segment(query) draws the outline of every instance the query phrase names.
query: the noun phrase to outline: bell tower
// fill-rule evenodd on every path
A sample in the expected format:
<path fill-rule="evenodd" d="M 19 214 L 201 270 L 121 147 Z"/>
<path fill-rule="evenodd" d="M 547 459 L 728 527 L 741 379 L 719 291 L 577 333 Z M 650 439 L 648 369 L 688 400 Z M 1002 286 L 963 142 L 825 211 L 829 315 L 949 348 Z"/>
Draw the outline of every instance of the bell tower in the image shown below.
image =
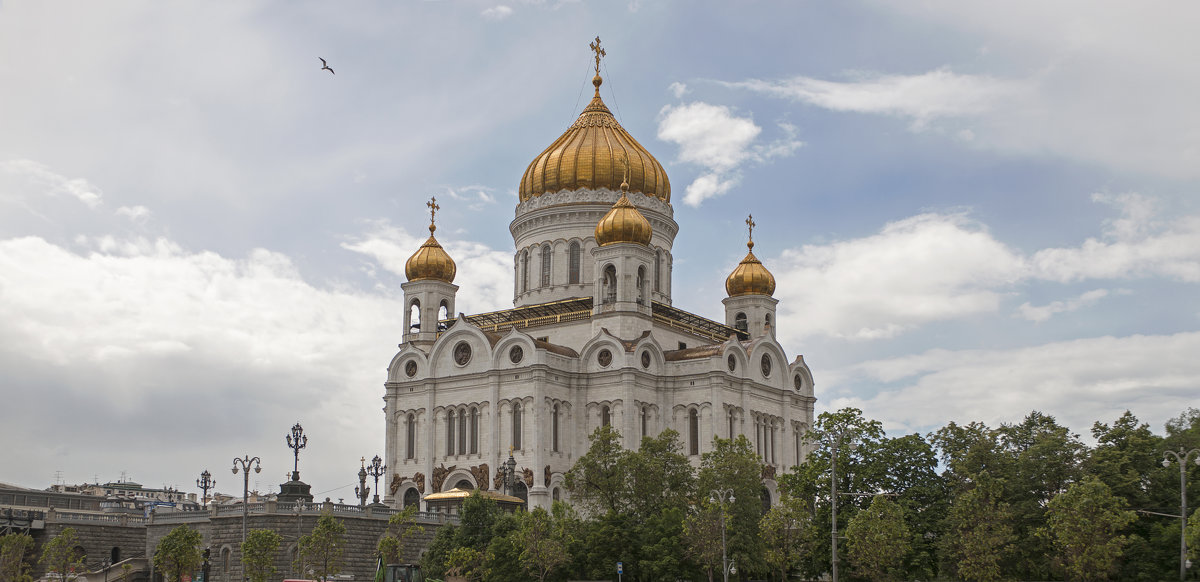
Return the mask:
<path fill-rule="evenodd" d="M 432 344 L 440 331 L 438 320 L 452 318 L 455 311 L 455 298 L 458 287 L 452 283 L 456 274 L 456 264 L 435 238 L 435 214 L 440 208 L 434 196 L 427 204 L 431 214 L 431 221 L 429 225 L 430 237 L 406 262 L 405 270 L 408 281 L 402 284 L 405 305 L 403 338 L 405 343 Z"/>

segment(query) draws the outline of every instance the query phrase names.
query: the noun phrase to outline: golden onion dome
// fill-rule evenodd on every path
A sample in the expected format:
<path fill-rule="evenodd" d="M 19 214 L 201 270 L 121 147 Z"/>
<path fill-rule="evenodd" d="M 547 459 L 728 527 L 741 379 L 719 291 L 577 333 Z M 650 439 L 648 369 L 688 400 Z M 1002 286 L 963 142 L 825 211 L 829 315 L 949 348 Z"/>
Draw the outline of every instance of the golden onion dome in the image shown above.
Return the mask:
<path fill-rule="evenodd" d="M 598 72 L 592 81 L 596 91 L 591 101 L 578 118 L 564 133 L 529 164 L 520 182 L 519 197 L 521 203 L 534 197 L 563 190 L 594 189 L 606 188 L 614 191 L 623 180 L 621 160 L 628 160 L 629 166 L 628 182 L 632 191 L 670 202 L 670 185 L 665 171 L 659 162 L 620 125 L 600 97 L 599 90 L 602 80 Z"/>
<path fill-rule="evenodd" d="M 773 276 L 753 253 L 752 231 L 754 224 L 752 216 L 745 221 L 750 227 L 751 237 L 747 244 L 749 251 L 745 257 L 727 278 L 726 285 L 728 296 L 733 297 L 752 294 L 772 296 L 776 286 L 775 280 Z"/>
<path fill-rule="evenodd" d="M 635 243 L 649 245 L 653 231 L 649 222 L 628 199 L 626 194 L 629 188 L 628 183 L 622 182 L 621 187 L 622 193 L 620 198 L 598 223 L 593 234 L 597 243 L 601 247 L 619 243 Z"/>
<path fill-rule="evenodd" d="M 405 270 L 408 281 L 425 280 L 435 280 L 452 283 L 456 274 L 456 264 L 434 237 L 435 226 L 432 215 L 439 207 L 436 203 L 436 197 L 426 204 L 431 207 L 431 222 L 429 226 L 430 236 L 412 256 L 406 261 Z"/>

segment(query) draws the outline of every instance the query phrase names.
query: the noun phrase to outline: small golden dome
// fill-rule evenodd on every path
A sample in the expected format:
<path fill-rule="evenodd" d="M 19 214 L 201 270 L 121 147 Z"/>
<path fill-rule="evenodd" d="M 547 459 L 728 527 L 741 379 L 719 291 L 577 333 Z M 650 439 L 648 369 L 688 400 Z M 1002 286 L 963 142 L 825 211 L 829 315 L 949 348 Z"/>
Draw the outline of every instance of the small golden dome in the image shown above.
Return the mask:
<path fill-rule="evenodd" d="M 628 159 L 630 164 L 628 182 L 632 191 L 670 202 L 670 185 L 665 171 L 659 162 L 627 132 L 622 128 L 600 97 L 599 88 L 603 81 L 599 73 L 599 57 L 604 54 L 595 44 L 592 49 L 597 51 L 597 69 L 593 81 L 595 92 L 591 101 L 578 118 L 561 136 L 530 163 L 521 180 L 518 199 L 522 202 L 543 194 L 567 190 L 608 188 L 615 191 L 623 178 L 619 160 Z"/>
<path fill-rule="evenodd" d="M 412 256 L 406 261 L 405 270 L 408 281 L 425 280 L 437 280 L 452 283 L 456 274 L 456 264 L 434 237 L 435 225 L 433 221 L 433 215 L 439 207 L 436 203 L 436 197 L 426 204 L 431 208 L 431 222 L 429 226 L 430 236 Z"/>
<path fill-rule="evenodd" d="M 598 245 L 603 247 L 613 244 L 630 242 L 645 245 L 649 245 L 652 234 L 652 229 L 649 222 L 628 199 L 626 193 L 630 186 L 623 181 L 621 185 L 622 194 L 620 198 L 598 223 L 594 232 L 594 237 Z"/>
<path fill-rule="evenodd" d="M 754 294 L 772 296 L 776 286 L 775 278 L 752 252 L 754 244 L 752 237 L 747 244 L 749 251 L 745 257 L 727 278 L 726 283 L 727 294 L 731 297 Z M 750 226 L 751 237 L 754 224 L 751 216 L 746 222 Z"/>

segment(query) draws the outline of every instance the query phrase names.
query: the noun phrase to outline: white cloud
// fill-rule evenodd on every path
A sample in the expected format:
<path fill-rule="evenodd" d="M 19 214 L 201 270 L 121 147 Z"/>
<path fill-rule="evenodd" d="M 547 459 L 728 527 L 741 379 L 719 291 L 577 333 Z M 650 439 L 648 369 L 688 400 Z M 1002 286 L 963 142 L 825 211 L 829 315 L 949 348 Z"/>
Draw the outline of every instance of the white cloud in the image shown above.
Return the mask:
<path fill-rule="evenodd" d="M 668 86 L 668 90 L 678 99 L 680 99 L 689 92 L 689 90 L 686 84 L 679 82 L 673 82 Z"/>
<path fill-rule="evenodd" d="M 144 223 L 149 217 L 151 213 L 149 209 L 144 206 L 138 205 L 132 207 L 124 206 L 118 208 L 115 213 L 120 216 L 124 216 L 136 223 Z"/>
<path fill-rule="evenodd" d="M 998 310 L 1005 289 L 1022 278 L 1024 261 L 1018 254 L 994 238 L 984 227 L 961 214 L 924 214 L 887 224 L 878 234 L 824 245 L 809 245 L 784 252 L 777 263 L 767 265 L 777 277 L 781 316 L 789 321 L 780 325 L 796 338 L 816 334 L 855 339 L 874 339 L 891 337 L 920 324 Z"/>
<path fill-rule="evenodd" d="M 497 6 L 483 10 L 481 14 L 484 18 L 494 20 L 502 20 L 507 18 L 512 15 L 513 11 L 511 7 L 504 5 L 497 5 Z"/>
<path fill-rule="evenodd" d="M 496 203 L 496 199 L 494 195 L 495 189 L 490 187 L 478 185 L 467 185 L 469 186 L 455 187 L 446 186 L 445 189 L 446 194 L 455 200 L 467 202 L 468 209 L 476 211 L 481 210 L 487 206 Z"/>
<path fill-rule="evenodd" d="M 53 171 L 46 165 L 27 159 L 17 159 L 0 162 L 0 172 L 21 183 L 9 191 L 26 192 L 36 192 L 40 195 L 56 196 L 65 194 L 78 200 L 89 208 L 95 208 L 102 203 L 103 193 L 98 187 L 81 178 L 69 178 Z"/>
<path fill-rule="evenodd" d="M 742 88 L 770 95 L 799 101 L 837 111 L 891 115 L 911 119 L 914 128 L 921 129 L 929 122 L 940 118 L 975 116 L 994 110 L 999 104 L 1023 99 L 1030 89 L 1025 82 L 996 79 L 988 76 L 960 75 L 943 68 L 918 75 L 894 75 L 863 73 L 849 73 L 853 80 L 845 82 L 829 81 L 800 76 L 781 81 L 750 80 L 724 84 L 731 87 Z"/>
<path fill-rule="evenodd" d="M 1200 383 L 1200 359 L 1193 357 L 1200 349 L 1200 331 L 1170 335 L 1142 335 L 1090 338 L 1003 350 L 933 350 L 910 356 L 866 362 L 830 373 L 825 382 L 843 393 L 857 382 L 896 384 L 871 397 L 838 397 L 829 407 L 858 406 L 870 417 L 881 419 L 890 429 L 927 430 L 942 426 L 950 420 L 963 421 L 978 420 L 993 424 L 1018 421 L 1032 409 L 1050 413 L 1082 433 L 1096 420 L 1112 420 L 1128 408 L 1144 420 L 1159 424 L 1195 404 L 1195 389 Z"/>
<path fill-rule="evenodd" d="M 1105 289 L 1096 289 L 1084 293 L 1077 297 L 1062 301 L 1054 301 L 1044 306 L 1034 306 L 1029 302 L 1025 302 L 1017 308 L 1017 316 L 1032 321 L 1040 323 L 1048 320 L 1055 314 L 1074 311 L 1094 304 L 1103 298 L 1109 296 L 1109 291 Z"/>
<path fill-rule="evenodd" d="M 695 102 L 676 106 L 668 105 L 660 111 L 657 138 L 680 145 L 679 160 L 700 166 L 707 170 L 687 187 L 684 202 L 697 207 L 706 199 L 726 193 L 740 181 L 739 166 L 748 161 L 764 162 L 775 157 L 789 155 L 802 145 L 795 137 L 795 127 L 785 124 L 779 125 L 786 137 L 770 144 L 753 144 L 763 130 L 748 117 L 737 117 L 729 108 L 700 102 Z"/>

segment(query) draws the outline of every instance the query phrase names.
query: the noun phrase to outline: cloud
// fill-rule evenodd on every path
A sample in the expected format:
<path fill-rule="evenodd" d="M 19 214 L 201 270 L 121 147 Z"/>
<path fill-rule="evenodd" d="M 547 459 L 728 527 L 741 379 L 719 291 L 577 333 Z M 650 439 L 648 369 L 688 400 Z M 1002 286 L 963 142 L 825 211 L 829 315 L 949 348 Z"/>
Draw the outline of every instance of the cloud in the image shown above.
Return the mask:
<path fill-rule="evenodd" d="M 1016 316 L 1039 323 L 1046 321 L 1056 314 L 1073 311 L 1092 305 L 1101 299 L 1108 296 L 1110 292 L 1105 289 L 1096 289 L 1084 293 L 1077 297 L 1064 301 L 1055 301 L 1043 306 L 1034 306 L 1027 301 L 1018 307 Z"/>
<path fill-rule="evenodd" d="M 467 202 L 467 208 L 474 211 L 482 210 L 485 207 L 496 203 L 496 199 L 494 195 L 495 189 L 490 187 L 478 185 L 471 185 L 454 188 L 446 185 L 445 190 L 446 194 L 455 200 Z"/>
<path fill-rule="evenodd" d="M 910 119 L 915 129 L 922 129 L 931 121 L 942 118 L 976 116 L 996 109 L 998 105 L 1024 97 L 1030 90 L 1026 82 L 997 79 L 989 76 L 963 75 L 942 68 L 919 75 L 892 75 L 873 73 L 847 73 L 852 79 L 846 82 L 829 81 L 800 76 L 780 81 L 749 80 L 722 84 L 801 102 L 837 111 L 890 115 Z"/>
<path fill-rule="evenodd" d="M 103 193 L 98 187 L 81 178 L 68 178 L 53 171 L 46 165 L 27 159 L 17 159 L 0 162 L 0 172 L 17 181 L 15 190 L 19 192 L 35 192 L 41 195 L 55 196 L 66 195 L 73 197 L 89 208 L 94 209 L 102 203 Z"/>
<path fill-rule="evenodd" d="M 932 350 L 909 356 L 865 362 L 831 372 L 826 381 L 844 394 L 857 382 L 890 384 L 872 397 L 838 397 L 829 404 L 831 410 L 851 405 L 862 408 L 868 416 L 883 420 L 889 429 L 932 430 L 950 421 L 1017 422 L 1032 409 L 1050 413 L 1081 433 L 1095 421 L 1111 420 L 1127 409 L 1157 425 L 1195 404 L 1195 388 L 1200 382 L 1200 360 L 1193 356 L 1200 348 L 1200 331 L 1170 335 L 1133 335 L 1125 337 L 1096 337 L 1002 350 Z"/>
<path fill-rule="evenodd" d="M 747 117 L 738 117 L 727 107 L 698 102 L 677 105 L 668 105 L 660 111 L 657 138 L 680 145 L 679 159 L 683 162 L 698 165 L 706 171 L 686 188 L 684 202 L 692 206 L 698 206 L 706 199 L 726 193 L 740 181 L 739 169 L 746 161 L 764 162 L 772 158 L 789 155 L 803 144 L 795 138 L 795 128 L 790 125 L 780 125 L 785 137 L 769 144 L 754 144 L 763 129 Z"/>
<path fill-rule="evenodd" d="M 1005 289 L 1020 280 L 1024 274 L 1023 257 L 994 238 L 982 225 L 961 214 L 932 214 L 928 213 L 890 223 L 875 235 L 823 245 L 809 245 L 785 251 L 777 263 L 767 265 L 777 275 L 781 317 L 792 321 L 780 326 L 799 336 L 818 334 L 850 339 L 887 339 L 921 324 L 998 310 Z"/>
<path fill-rule="evenodd" d="M 1019 293 L 1022 285 L 1037 282 L 1071 283 L 1090 280 L 1125 280 L 1144 277 L 1160 277 L 1192 283 L 1200 282 L 1200 216 L 1181 216 L 1170 222 L 1156 219 L 1154 200 L 1137 194 L 1095 195 L 1094 201 L 1118 207 L 1122 217 L 1104 221 L 1102 238 L 1088 238 L 1078 246 L 1047 248 L 1026 255 L 997 240 L 985 226 L 963 213 L 927 213 L 889 223 L 872 235 L 786 250 L 767 264 L 777 278 L 781 317 L 791 322 L 781 325 L 793 340 L 814 335 L 860 340 L 890 338 L 925 324 L 998 311 L 1006 299 Z M 1037 322 L 1046 321 L 1053 315 L 1089 307 L 1111 292 L 1100 289 L 1038 307 L 1027 301 L 1016 308 L 1018 317 Z"/>
<path fill-rule="evenodd" d="M 513 10 L 511 7 L 504 5 L 497 5 L 497 6 L 483 10 L 481 14 L 484 18 L 492 20 L 502 20 L 507 18 L 513 14 Z"/>
<path fill-rule="evenodd" d="M 674 82 L 669 85 L 668 89 L 677 99 L 681 99 L 683 96 L 689 92 L 689 90 L 686 84 L 679 82 Z"/>
<path fill-rule="evenodd" d="M 138 205 L 132 207 L 124 206 L 118 208 L 114 213 L 120 216 L 124 216 L 136 223 L 144 223 L 149 217 L 151 213 L 149 209 L 144 206 Z"/>

